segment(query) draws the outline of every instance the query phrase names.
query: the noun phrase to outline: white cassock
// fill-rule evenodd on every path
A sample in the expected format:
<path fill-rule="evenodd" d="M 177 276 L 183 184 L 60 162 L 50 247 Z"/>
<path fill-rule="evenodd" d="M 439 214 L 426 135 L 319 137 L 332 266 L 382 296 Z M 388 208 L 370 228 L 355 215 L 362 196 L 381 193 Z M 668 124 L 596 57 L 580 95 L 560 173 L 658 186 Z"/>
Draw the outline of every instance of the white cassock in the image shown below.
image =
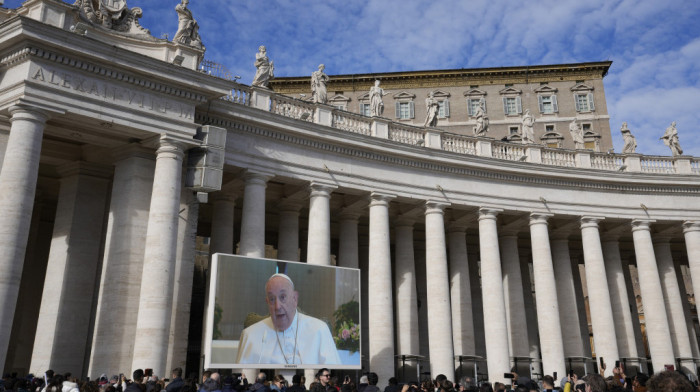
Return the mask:
<path fill-rule="evenodd" d="M 332 365 L 341 363 L 332 335 L 326 323 L 320 320 L 297 312 L 289 328 L 284 331 L 276 331 L 270 316 L 250 326 L 242 331 L 236 363 L 243 364 L 303 364 Z M 297 325 L 299 330 L 297 335 Z"/>

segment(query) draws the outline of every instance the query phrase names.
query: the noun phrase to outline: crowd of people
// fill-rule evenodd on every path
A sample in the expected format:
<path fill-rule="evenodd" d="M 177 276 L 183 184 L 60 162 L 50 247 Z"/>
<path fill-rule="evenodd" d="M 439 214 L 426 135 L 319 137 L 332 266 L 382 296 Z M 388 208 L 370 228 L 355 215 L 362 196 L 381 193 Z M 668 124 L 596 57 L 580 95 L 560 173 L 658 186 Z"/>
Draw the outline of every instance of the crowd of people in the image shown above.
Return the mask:
<path fill-rule="evenodd" d="M 201 378 L 195 375 L 183 379 L 181 367 L 172 370 L 172 378 L 159 378 L 149 369 L 133 371 L 131 379 L 124 375 L 115 375 L 108 379 L 104 374 L 97 380 L 80 380 L 69 373 L 58 374 L 49 369 L 41 378 L 31 374 L 25 377 L 7 374 L 0 380 L 0 392 L 10 391 L 25 392 L 250 392 L 383 392 L 379 387 L 380 381 L 376 373 L 368 373 L 355 382 L 349 375 L 345 375 L 342 381 L 326 368 L 319 370 L 307 391 L 305 376 L 297 374 L 292 377 L 291 384 L 280 374 L 270 378 L 264 372 L 260 372 L 251 384 L 244 374 L 234 373 L 224 376 L 217 372 L 204 371 Z M 438 375 L 435 379 L 400 383 L 393 377 L 386 381 L 384 392 L 540 392 L 548 391 L 579 392 L 700 392 L 700 386 L 693 382 L 682 372 L 668 370 L 649 376 L 640 372 L 634 377 L 626 377 L 622 367 L 613 369 L 613 375 L 606 378 L 599 374 L 590 374 L 581 378 L 572 373 L 558 380 L 547 374 L 538 381 L 512 373 L 507 375 L 512 380 L 510 384 L 482 382 L 477 383 L 470 377 L 463 377 L 457 384 L 443 375 Z"/>

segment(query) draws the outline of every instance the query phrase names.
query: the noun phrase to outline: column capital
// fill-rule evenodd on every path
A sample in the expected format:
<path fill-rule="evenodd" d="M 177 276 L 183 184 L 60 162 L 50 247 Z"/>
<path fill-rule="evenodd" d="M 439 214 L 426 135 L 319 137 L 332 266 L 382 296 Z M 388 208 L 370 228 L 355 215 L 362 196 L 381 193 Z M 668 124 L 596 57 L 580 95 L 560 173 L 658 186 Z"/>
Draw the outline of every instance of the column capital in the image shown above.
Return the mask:
<path fill-rule="evenodd" d="M 686 233 L 698 231 L 700 231 L 700 221 L 684 221 L 682 224 L 683 232 Z"/>
<path fill-rule="evenodd" d="M 330 198 L 330 194 L 339 186 L 317 182 L 312 182 L 309 184 L 310 192 L 310 197 L 323 197 Z"/>
<path fill-rule="evenodd" d="M 9 112 L 11 116 L 9 120 L 12 122 L 16 120 L 22 120 L 36 122 L 42 124 L 46 123 L 50 117 L 50 114 L 46 111 L 40 108 L 29 105 L 14 105 L 9 108 Z"/>
<path fill-rule="evenodd" d="M 278 211 L 283 212 L 293 212 L 297 213 L 302 209 L 302 204 L 299 200 L 284 198 L 278 203 L 277 208 L 278 206 Z"/>
<path fill-rule="evenodd" d="M 218 192 L 213 192 L 209 194 L 210 202 L 214 203 L 217 202 L 221 201 L 234 203 L 237 198 L 237 195 L 228 193 L 224 193 L 223 191 L 216 191 Z"/>
<path fill-rule="evenodd" d="M 244 178 L 246 185 L 251 184 L 264 185 L 265 187 L 267 182 L 275 175 L 267 173 L 248 170 L 244 173 Z"/>
<path fill-rule="evenodd" d="M 74 161 L 58 166 L 56 170 L 60 177 L 64 178 L 76 175 L 83 175 L 100 178 L 107 179 L 112 177 L 114 170 L 112 166 L 109 166 L 91 162 L 79 161 Z"/>
<path fill-rule="evenodd" d="M 342 221 L 352 221 L 357 222 L 359 219 L 363 214 L 362 212 L 355 209 L 354 209 L 345 208 L 340 211 L 339 216 L 339 220 Z"/>
<path fill-rule="evenodd" d="M 468 227 L 466 224 L 462 223 L 458 223 L 453 221 L 454 222 L 449 222 L 447 226 L 447 232 L 450 233 L 465 233 L 466 235 L 466 231 Z"/>
<path fill-rule="evenodd" d="M 413 228 L 413 227 L 415 223 L 415 218 L 408 216 L 404 215 L 400 215 L 395 219 L 394 224 L 394 226 L 398 228 L 399 227 L 406 227 Z"/>
<path fill-rule="evenodd" d="M 391 200 L 396 198 L 396 195 L 377 192 L 372 192 L 370 196 L 370 202 L 369 206 L 371 207 L 373 206 L 384 205 L 388 207 L 388 205 Z"/>
<path fill-rule="evenodd" d="M 633 220 L 632 220 L 631 224 L 632 228 L 632 232 L 643 230 L 648 231 L 650 231 L 651 224 L 656 222 L 655 220 L 637 219 Z"/>
<path fill-rule="evenodd" d="M 444 209 L 450 206 L 452 204 L 438 201 L 428 200 L 425 204 L 425 215 L 437 213 L 444 215 Z"/>
<path fill-rule="evenodd" d="M 502 209 L 487 207 L 480 207 L 479 210 L 479 216 L 478 220 L 489 219 L 495 220 L 498 214 L 504 211 Z"/>
<path fill-rule="evenodd" d="M 582 216 L 580 219 L 581 225 L 581 229 L 586 228 L 592 227 L 597 228 L 599 227 L 599 222 L 600 222 L 605 219 L 604 217 L 592 216 Z"/>
<path fill-rule="evenodd" d="M 533 212 L 530 214 L 530 218 L 529 222 L 530 226 L 537 224 L 543 224 L 548 225 L 548 221 L 552 216 L 553 218 L 554 214 L 548 213 L 537 212 Z"/>

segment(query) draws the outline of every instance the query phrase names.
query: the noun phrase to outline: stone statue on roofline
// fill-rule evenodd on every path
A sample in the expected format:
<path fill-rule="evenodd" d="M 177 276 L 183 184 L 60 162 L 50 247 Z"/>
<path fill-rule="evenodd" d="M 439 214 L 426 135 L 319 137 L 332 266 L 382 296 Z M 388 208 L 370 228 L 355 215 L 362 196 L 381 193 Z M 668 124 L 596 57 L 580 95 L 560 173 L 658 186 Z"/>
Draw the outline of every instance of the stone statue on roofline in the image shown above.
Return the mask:
<path fill-rule="evenodd" d="M 476 121 L 476 125 L 473 132 L 475 136 L 485 136 L 488 131 L 489 121 L 488 116 L 484 112 L 481 106 L 479 106 L 474 114 L 474 117 Z"/>
<path fill-rule="evenodd" d="M 313 71 L 311 78 L 312 102 L 325 104 L 327 101 L 327 83 L 329 78 L 324 72 L 325 68 L 325 64 L 320 64 L 317 71 Z"/>
<path fill-rule="evenodd" d="M 534 125 L 535 119 L 530 113 L 530 109 L 526 109 L 525 113 L 522 120 L 522 144 L 530 144 L 535 143 L 534 129 Z"/>
<path fill-rule="evenodd" d="M 174 42 L 192 46 L 199 48 L 203 48 L 202 41 L 198 31 L 199 27 L 191 12 L 187 7 L 189 3 L 189 0 L 181 0 L 180 4 L 176 5 L 175 9 L 178 15 L 178 29 L 173 39 Z"/>
<path fill-rule="evenodd" d="M 255 65 L 257 69 L 253 80 L 251 84 L 253 86 L 255 86 L 267 88 L 270 80 L 274 78 L 274 62 L 269 60 L 266 53 L 266 47 L 261 45 L 258 52 L 256 54 L 256 58 Z"/>
<path fill-rule="evenodd" d="M 676 123 L 677 122 L 673 121 L 670 126 L 666 128 L 664 135 L 660 138 L 671 150 L 673 157 L 683 155 L 683 151 L 680 145 L 678 136 L 678 132 L 676 128 Z"/>
<path fill-rule="evenodd" d="M 623 122 L 621 129 L 621 131 L 624 141 L 624 145 L 622 151 L 623 154 L 635 153 L 637 145 L 636 138 L 632 135 L 630 130 L 627 125 L 627 122 Z"/>
<path fill-rule="evenodd" d="M 439 105 L 438 101 L 434 97 L 434 92 L 431 91 L 426 99 L 426 103 L 427 113 L 425 122 L 423 127 L 435 127 L 438 121 Z"/>
<path fill-rule="evenodd" d="M 382 115 L 384 107 L 383 100 L 383 96 L 387 95 L 384 90 L 380 86 L 380 80 L 375 80 L 374 86 L 370 89 L 369 93 L 370 105 L 370 115 L 373 117 L 378 117 Z"/>
<path fill-rule="evenodd" d="M 585 149 L 584 135 L 582 130 L 576 121 L 576 118 L 570 123 L 569 128 L 574 144 L 575 149 Z"/>

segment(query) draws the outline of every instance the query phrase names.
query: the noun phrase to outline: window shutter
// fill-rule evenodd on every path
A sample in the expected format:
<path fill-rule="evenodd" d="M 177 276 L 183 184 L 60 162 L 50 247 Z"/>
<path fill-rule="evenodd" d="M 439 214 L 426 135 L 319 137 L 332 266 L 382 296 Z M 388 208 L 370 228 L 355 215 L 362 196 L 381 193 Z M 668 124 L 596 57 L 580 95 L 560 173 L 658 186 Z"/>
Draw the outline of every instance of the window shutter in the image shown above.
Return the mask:
<path fill-rule="evenodd" d="M 589 93 L 588 95 L 589 105 L 590 110 L 593 111 L 595 110 L 594 100 L 593 95 L 593 93 Z"/>
<path fill-rule="evenodd" d="M 469 116 L 473 116 L 474 114 L 474 112 L 472 104 L 472 99 L 467 99 L 467 104 L 468 114 Z"/>
<path fill-rule="evenodd" d="M 516 104 L 517 112 L 518 114 L 522 114 L 522 105 L 521 98 L 522 97 L 518 96 L 516 98 Z"/>
<path fill-rule="evenodd" d="M 485 98 L 482 97 L 479 101 L 480 101 L 480 105 L 482 109 L 483 112 L 486 113 L 486 103 Z"/>
<path fill-rule="evenodd" d="M 540 113 L 544 113 L 543 98 L 541 95 L 538 95 L 538 99 L 539 109 Z"/>
<path fill-rule="evenodd" d="M 398 102 L 395 102 L 395 110 L 396 114 L 395 116 L 397 119 L 400 118 L 400 102 L 396 101 Z"/>
<path fill-rule="evenodd" d="M 575 93 L 574 97 L 575 103 L 575 110 L 578 112 L 580 112 L 580 108 L 578 100 L 578 97 Z"/>
<path fill-rule="evenodd" d="M 449 104 L 449 100 L 446 99 L 442 102 L 444 102 L 444 117 L 448 117 L 450 116 L 450 112 L 449 108 L 450 108 Z"/>
<path fill-rule="evenodd" d="M 503 106 L 504 112 L 507 116 L 508 112 L 507 103 L 507 98 L 505 97 L 502 98 L 503 102 Z"/>
<path fill-rule="evenodd" d="M 558 107 L 556 95 L 552 95 L 551 98 L 552 102 L 553 112 L 557 113 L 558 111 Z"/>
<path fill-rule="evenodd" d="M 414 102 L 412 101 L 410 102 L 409 103 L 409 118 L 413 119 L 414 117 Z"/>

